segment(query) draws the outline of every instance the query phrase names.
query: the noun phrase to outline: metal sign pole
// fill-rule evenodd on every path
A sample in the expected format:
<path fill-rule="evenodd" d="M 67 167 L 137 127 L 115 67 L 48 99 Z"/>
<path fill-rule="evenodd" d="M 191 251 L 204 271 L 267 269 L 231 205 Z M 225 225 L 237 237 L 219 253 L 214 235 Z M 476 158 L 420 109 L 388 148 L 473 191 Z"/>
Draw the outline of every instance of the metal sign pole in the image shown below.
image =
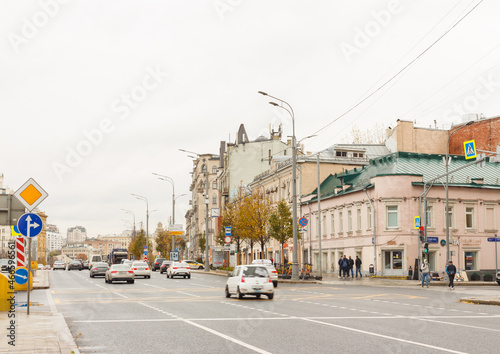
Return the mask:
<path fill-rule="evenodd" d="M 30 232 L 30 228 L 28 224 L 28 232 L 27 230 L 28 236 L 28 276 L 27 295 L 27 313 L 29 316 L 30 310 L 30 290 L 31 292 L 30 286 L 31 266 L 31 239 L 29 236 Z"/>
<path fill-rule="evenodd" d="M 496 269 L 495 274 L 495 279 L 498 273 L 498 266 L 497 249 L 497 234 L 495 234 L 495 265 Z"/>

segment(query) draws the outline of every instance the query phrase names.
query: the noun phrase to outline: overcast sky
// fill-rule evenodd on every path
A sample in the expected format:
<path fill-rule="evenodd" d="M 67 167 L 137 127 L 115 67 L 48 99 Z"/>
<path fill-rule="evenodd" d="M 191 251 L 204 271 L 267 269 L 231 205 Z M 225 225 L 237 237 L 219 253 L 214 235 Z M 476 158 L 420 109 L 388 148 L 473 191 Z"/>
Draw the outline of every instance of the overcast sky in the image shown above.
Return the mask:
<path fill-rule="evenodd" d="M 64 234 L 70 226 L 83 225 L 90 236 L 121 233 L 133 219 L 122 208 L 134 211 L 137 223 L 145 220 L 146 203 L 133 197 L 131 193 L 147 196 L 151 210 L 150 231 L 160 221 L 165 224 L 172 213 L 172 185 L 156 178 L 152 172 L 167 175 L 175 180 L 175 195 L 188 194 L 177 199 L 176 222 L 184 224 L 184 215 L 188 209 L 191 159 L 180 148 L 200 153 L 218 153 L 220 140 L 234 141 L 239 124 L 244 123 L 250 139 L 269 134 L 269 125 L 283 124 L 285 136 L 292 134 L 290 115 L 269 105 L 269 99 L 256 92 L 261 90 L 290 102 L 295 112 L 297 140 L 313 134 L 318 136 L 304 141 L 306 150 L 314 152 L 342 141 L 354 124 L 365 130 L 379 123 L 393 127 L 397 119 L 416 121 L 417 126 L 442 128 L 460 120 L 462 113 L 482 113 L 488 117 L 499 115 L 500 2 L 492 0 L 443 1 L 324 1 L 220 0 L 198 1 L 99 1 L 53 0 L 23 1 L 12 0 L 0 2 L 0 95 L 1 99 L 0 172 L 5 175 L 5 184 L 15 190 L 32 176 L 50 195 L 39 207 L 48 214 L 48 222 L 57 225 Z M 404 71 L 387 84 L 382 85 L 406 67 Z M 452 29 L 477 3 L 479 5 Z M 357 108 L 336 119 L 358 103 Z M 361 99 L 374 92 L 367 100 L 361 103 Z"/>

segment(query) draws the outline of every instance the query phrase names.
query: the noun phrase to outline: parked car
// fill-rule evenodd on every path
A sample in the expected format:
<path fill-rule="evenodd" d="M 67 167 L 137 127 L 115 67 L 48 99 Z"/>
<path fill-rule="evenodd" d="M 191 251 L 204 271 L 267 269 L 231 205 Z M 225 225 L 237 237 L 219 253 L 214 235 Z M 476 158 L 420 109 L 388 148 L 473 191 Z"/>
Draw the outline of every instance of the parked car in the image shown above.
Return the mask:
<path fill-rule="evenodd" d="M 173 261 L 167 269 L 167 278 L 172 278 L 172 280 L 174 276 L 182 276 L 189 279 L 191 276 L 190 271 L 190 267 L 187 263 L 183 262 L 177 262 Z"/>
<path fill-rule="evenodd" d="M 191 260 L 184 260 L 183 262 L 187 263 L 190 267 L 192 269 L 204 269 L 204 265 L 198 262 Z"/>
<path fill-rule="evenodd" d="M 56 269 L 60 269 L 65 270 L 66 268 L 66 263 L 63 261 L 55 261 L 52 268 L 55 272 Z"/>
<path fill-rule="evenodd" d="M 93 278 L 96 276 L 105 276 L 106 272 L 109 268 L 109 266 L 107 263 L 103 262 L 96 262 L 90 270 L 90 277 Z"/>
<path fill-rule="evenodd" d="M 171 263 L 173 263 L 174 262 L 170 260 L 167 260 L 163 261 L 160 267 L 160 274 L 162 274 L 166 272 Z"/>
<path fill-rule="evenodd" d="M 145 278 L 151 278 L 151 270 L 146 262 L 142 261 L 134 261 L 131 266 L 130 268 L 133 272 L 135 276 L 142 276 Z"/>
<path fill-rule="evenodd" d="M 73 260 L 68 264 L 67 269 L 69 271 L 73 269 L 78 269 L 80 272 L 83 268 L 83 265 L 81 261 L 77 260 Z"/>
<path fill-rule="evenodd" d="M 112 283 L 115 281 L 126 281 L 133 284 L 135 280 L 134 279 L 134 273 L 127 265 L 119 264 L 114 264 L 105 272 L 105 283 Z"/>
<path fill-rule="evenodd" d="M 497 271 L 496 278 L 497 284 L 500 285 L 500 270 L 498 273 Z"/>
<path fill-rule="evenodd" d="M 278 286 L 278 273 L 273 264 L 271 260 L 267 259 L 256 259 L 252 261 L 252 264 L 260 264 L 266 266 L 269 272 L 271 278 L 273 282 L 273 286 L 276 287 Z"/>
<path fill-rule="evenodd" d="M 263 293 L 271 300 L 274 296 L 274 287 L 267 268 L 263 265 L 258 265 L 255 264 L 251 265 L 242 265 L 235 267 L 233 273 L 229 274 L 229 277 L 226 283 L 225 294 L 228 299 L 232 294 L 236 294 L 239 299 L 243 298 L 244 295 L 254 295 L 259 299 Z"/>
<path fill-rule="evenodd" d="M 156 258 L 153 263 L 152 267 L 152 271 L 155 271 L 160 269 L 163 262 L 164 261 L 167 259 L 163 258 Z"/>

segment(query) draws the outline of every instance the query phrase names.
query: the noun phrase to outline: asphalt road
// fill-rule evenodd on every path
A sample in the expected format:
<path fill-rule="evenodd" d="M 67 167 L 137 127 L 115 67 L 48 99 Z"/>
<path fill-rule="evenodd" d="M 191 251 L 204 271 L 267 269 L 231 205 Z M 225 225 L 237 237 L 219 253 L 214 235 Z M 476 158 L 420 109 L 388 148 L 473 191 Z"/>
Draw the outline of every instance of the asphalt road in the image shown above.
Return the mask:
<path fill-rule="evenodd" d="M 87 270 L 81 271 L 50 271 L 50 289 L 35 296 L 46 296 L 49 303 L 62 313 L 82 353 L 302 353 L 437 353 L 441 352 L 460 353 L 499 353 L 497 337 L 500 333 L 500 308 L 495 306 L 465 304 L 456 302 L 460 296 L 498 292 L 496 288 L 466 287 L 451 291 L 444 287 L 428 288 L 414 287 L 383 287 L 352 285 L 279 284 L 273 300 L 250 297 L 239 300 L 234 297 L 226 299 L 223 292 L 226 278 L 193 271 L 191 279 L 169 279 L 155 271 L 150 279 L 137 278 L 135 284 L 120 283 L 106 284 L 103 278 L 90 278 Z"/>

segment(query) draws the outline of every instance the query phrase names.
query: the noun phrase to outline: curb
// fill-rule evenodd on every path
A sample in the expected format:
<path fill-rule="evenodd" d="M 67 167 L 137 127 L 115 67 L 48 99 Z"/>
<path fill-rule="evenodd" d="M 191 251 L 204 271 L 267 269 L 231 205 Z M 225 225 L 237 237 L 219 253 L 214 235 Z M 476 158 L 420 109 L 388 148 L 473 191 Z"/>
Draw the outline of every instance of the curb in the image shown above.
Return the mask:
<path fill-rule="evenodd" d="M 486 300 L 471 298 L 462 298 L 457 301 L 459 302 L 472 304 L 489 305 L 500 306 L 500 299 L 498 300 Z"/>

